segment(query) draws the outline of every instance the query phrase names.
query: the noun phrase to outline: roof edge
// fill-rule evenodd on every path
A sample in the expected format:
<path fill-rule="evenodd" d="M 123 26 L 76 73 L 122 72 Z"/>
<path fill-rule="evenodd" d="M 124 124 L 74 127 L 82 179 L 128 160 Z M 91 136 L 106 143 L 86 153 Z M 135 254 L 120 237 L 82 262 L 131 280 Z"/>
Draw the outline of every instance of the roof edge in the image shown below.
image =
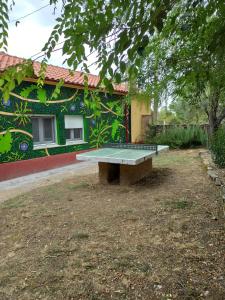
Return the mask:
<path fill-rule="evenodd" d="M 19 57 L 14 55 L 11 55 L 2 51 L 0 51 L 0 57 L 3 56 L 2 61 L 0 58 L 0 73 L 3 72 L 9 68 L 20 64 L 29 59 Z M 69 76 L 64 73 L 71 71 L 70 70 L 70 69 L 63 67 L 57 66 L 50 64 L 46 65 L 50 68 L 49 73 L 51 73 L 46 76 L 46 78 L 45 82 L 53 82 L 56 84 L 60 79 L 64 79 Z M 70 87 L 84 89 L 84 84 L 78 80 L 77 81 L 76 74 L 82 76 L 86 73 L 79 71 L 74 71 L 74 78 L 73 78 L 69 80 L 65 81 L 64 86 L 66 85 L 70 85 Z M 112 84 L 114 85 L 114 89 L 111 94 L 120 94 L 124 95 L 128 94 L 128 89 L 125 83 L 120 83 L 122 84 Z M 87 72 L 87 76 L 90 77 L 90 83 L 88 84 L 89 88 L 93 90 L 97 88 L 98 82 L 100 79 L 99 75 L 95 75 Z M 32 60 L 34 73 L 34 80 L 37 80 L 37 71 L 39 68 L 41 63 L 38 61 Z M 60 69 L 63 73 L 61 78 L 57 76 L 60 71 Z M 100 89 L 104 92 L 110 93 L 107 89 L 102 88 Z M 36 71 L 35 68 L 35 64 L 36 66 Z M 29 80 L 31 79 L 30 77 Z"/>

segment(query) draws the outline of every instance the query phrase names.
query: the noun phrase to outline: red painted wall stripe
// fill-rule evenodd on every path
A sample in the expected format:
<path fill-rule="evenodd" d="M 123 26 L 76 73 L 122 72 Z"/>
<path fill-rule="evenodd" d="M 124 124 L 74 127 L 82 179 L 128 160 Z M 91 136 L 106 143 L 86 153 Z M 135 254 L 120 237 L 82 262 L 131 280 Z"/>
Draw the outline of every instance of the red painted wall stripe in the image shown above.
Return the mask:
<path fill-rule="evenodd" d="M 13 162 L 0 164 L 0 181 L 2 181 L 22 176 L 51 169 L 74 163 L 78 163 L 81 162 L 76 160 L 76 154 L 84 152 L 86 152 L 89 150 L 85 150 L 83 151 L 66 153 L 32 159 Z"/>

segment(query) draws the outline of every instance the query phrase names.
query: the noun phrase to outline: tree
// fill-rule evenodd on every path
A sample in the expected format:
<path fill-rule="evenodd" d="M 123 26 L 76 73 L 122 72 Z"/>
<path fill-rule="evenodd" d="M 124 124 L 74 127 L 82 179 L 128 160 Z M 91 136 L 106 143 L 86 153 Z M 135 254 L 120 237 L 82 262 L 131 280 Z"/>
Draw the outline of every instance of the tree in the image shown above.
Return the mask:
<path fill-rule="evenodd" d="M 159 35 L 160 43 L 157 43 L 160 52 L 164 57 L 166 73 L 171 75 L 169 79 L 171 83 L 171 88 L 173 96 L 177 96 L 194 108 L 197 107 L 204 110 L 208 117 L 210 132 L 212 134 L 216 131 L 225 117 L 225 92 L 224 85 L 225 75 L 224 71 L 225 55 L 224 49 L 225 43 L 225 23 L 224 19 L 225 13 L 225 5 L 223 1 L 178 1 L 170 12 Z"/>
<path fill-rule="evenodd" d="M 151 44 L 148 45 L 145 50 L 145 54 L 141 61 L 137 78 L 138 87 L 148 97 L 149 101 L 152 105 L 153 115 L 153 124 L 156 124 L 158 119 L 158 111 L 161 104 L 167 100 L 169 87 L 168 89 L 169 82 L 167 74 L 165 72 L 165 67 L 162 55 L 164 53 L 160 51 L 160 47 L 156 45 L 160 40 L 157 33 L 155 37 L 154 35 L 151 40 Z"/>
<path fill-rule="evenodd" d="M 176 119 L 178 123 L 183 124 L 203 124 L 207 123 L 207 117 L 203 109 L 198 105 L 192 105 L 190 104 L 182 98 L 176 98 L 169 106 L 169 112 L 172 112 L 175 116 Z"/>
<path fill-rule="evenodd" d="M 66 57 L 66 61 L 73 71 L 81 63 L 85 72 L 89 72 L 87 61 L 90 53 L 97 52 L 97 65 L 100 69 L 101 82 L 110 90 L 112 86 L 111 79 L 118 83 L 125 78 L 137 77 L 144 57 L 154 55 L 157 48 L 160 59 L 154 67 L 156 78 L 151 82 L 152 90 L 157 90 L 157 94 L 162 94 L 164 90 L 169 89 L 169 93 L 178 94 L 186 99 L 190 96 L 189 103 L 202 103 L 207 114 L 210 126 L 211 134 L 218 128 L 225 116 L 224 93 L 224 75 L 223 68 L 225 60 L 224 48 L 225 44 L 225 5 L 223 0 L 216 0 L 212 1 L 206 0 L 142 0 L 132 1 L 116 0 L 112 1 L 98 0 L 62 0 L 63 6 L 61 17 L 57 18 L 51 35 L 44 48 L 43 68 L 41 68 L 39 86 L 43 83 L 45 65 L 52 52 L 57 49 L 59 38 L 64 37 L 62 49 Z M 0 43 L 1 47 L 7 47 L 7 27 L 9 7 L 7 0 L 0 0 Z M 16 84 L 15 71 L 10 76 L 6 74 L 1 76 L 0 86 L 7 92 Z M 167 84 L 162 86 L 159 92 L 157 79 L 161 74 L 160 64 L 164 66 L 164 72 L 167 76 Z M 50 0 L 50 5 L 58 6 L 59 0 Z M 21 67 L 24 76 L 28 72 Z"/>
<path fill-rule="evenodd" d="M 150 0 L 129 1 L 117 0 L 113 1 L 95 0 L 62 0 L 63 7 L 61 16 L 56 19 L 56 24 L 53 29 L 50 37 L 43 49 L 44 52 L 42 74 L 45 67 L 47 60 L 57 48 L 60 37 L 64 38 L 62 49 L 63 53 L 66 57 L 65 61 L 72 70 L 76 70 L 78 65 L 82 65 L 84 72 L 90 72 L 87 63 L 89 53 L 96 52 L 97 56 L 96 64 L 100 69 L 100 75 L 102 82 L 108 89 L 112 89 L 112 84 L 109 78 L 120 84 L 123 74 L 128 74 L 129 77 L 137 74 L 141 56 L 149 41 L 150 36 L 154 33 L 155 28 L 162 29 L 163 21 L 170 6 L 170 1 Z M 4 29 L 0 34 L 0 47 L 7 48 L 7 36 L 9 7 L 8 6 L 8 0 L 0 0 L 0 27 Z M 11 88 L 8 83 L 6 76 L 2 76 L 2 80 L 0 86 L 5 86 L 6 90 Z M 50 5 L 56 6 L 61 1 L 57 0 L 50 0 Z M 14 77 L 10 76 L 12 82 Z"/>
<path fill-rule="evenodd" d="M 177 124 L 181 124 L 180 120 L 173 111 L 169 110 L 165 107 L 163 108 L 159 111 L 158 120 L 158 124 L 168 125 L 169 124 L 173 124 L 173 125 Z"/>

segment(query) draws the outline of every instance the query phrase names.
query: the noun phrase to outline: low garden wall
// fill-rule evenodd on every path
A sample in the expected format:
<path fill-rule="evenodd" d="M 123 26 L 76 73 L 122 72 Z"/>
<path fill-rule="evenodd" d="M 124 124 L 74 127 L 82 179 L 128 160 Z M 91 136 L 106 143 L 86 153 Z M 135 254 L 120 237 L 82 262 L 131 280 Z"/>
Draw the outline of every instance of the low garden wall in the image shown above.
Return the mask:
<path fill-rule="evenodd" d="M 204 151 L 200 151 L 199 155 L 202 161 L 202 162 L 206 169 L 209 177 L 220 190 L 221 198 L 218 202 L 218 203 L 220 210 L 220 217 L 221 217 L 225 218 L 225 169 L 221 168 L 220 169 L 217 165 L 216 166 L 212 160 L 210 151 L 206 150 L 202 150 Z"/>

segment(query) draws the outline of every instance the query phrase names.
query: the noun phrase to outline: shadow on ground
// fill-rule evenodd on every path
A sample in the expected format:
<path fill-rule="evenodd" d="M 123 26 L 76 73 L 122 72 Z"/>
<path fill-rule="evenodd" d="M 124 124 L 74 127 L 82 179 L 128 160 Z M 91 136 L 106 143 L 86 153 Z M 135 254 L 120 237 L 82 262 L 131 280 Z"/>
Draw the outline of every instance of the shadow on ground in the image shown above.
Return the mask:
<path fill-rule="evenodd" d="M 209 180 L 199 161 L 197 151 L 173 151 L 155 159 L 155 168 L 151 176 L 133 186 L 105 185 L 99 184 L 97 174 L 69 178 L 59 183 L 35 189 L 31 192 L 6 201 L 0 205 L 0 299 L 9 300 L 31 300 L 35 299 L 60 300 L 79 299 L 83 300 L 134 299 L 152 300 L 163 299 L 225 299 L 224 248 L 224 226 L 217 217 L 217 201 L 219 194 L 216 188 Z"/>

